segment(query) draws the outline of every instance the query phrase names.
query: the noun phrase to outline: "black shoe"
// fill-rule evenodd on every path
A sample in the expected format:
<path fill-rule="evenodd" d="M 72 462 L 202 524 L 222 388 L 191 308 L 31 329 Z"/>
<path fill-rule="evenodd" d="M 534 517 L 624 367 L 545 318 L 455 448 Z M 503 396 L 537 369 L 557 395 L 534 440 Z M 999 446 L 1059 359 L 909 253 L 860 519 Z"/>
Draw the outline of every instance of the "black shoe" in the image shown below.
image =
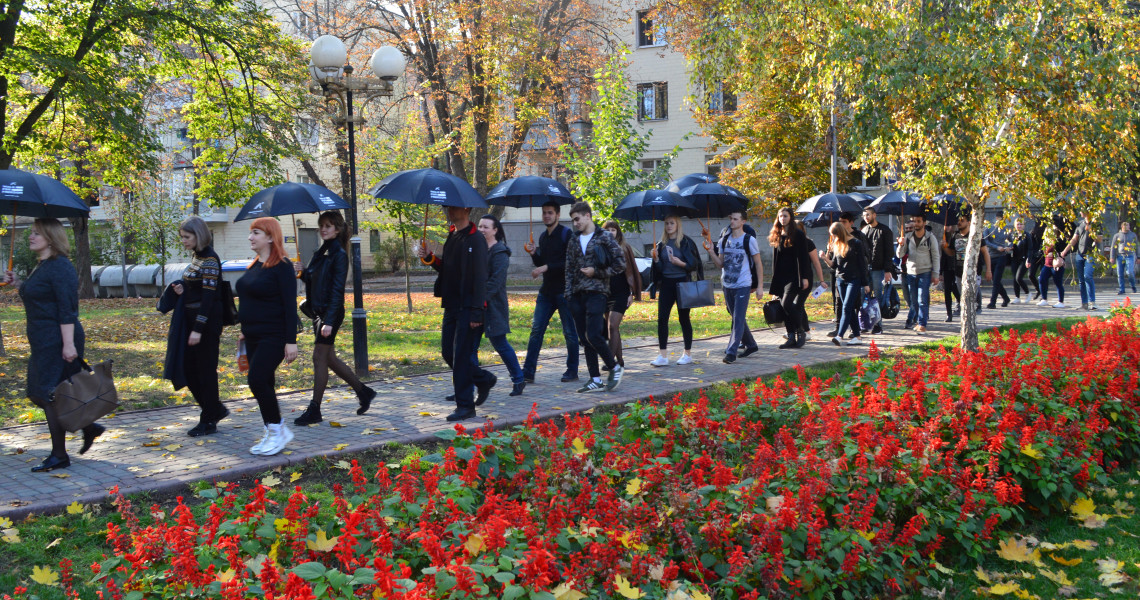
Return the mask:
<path fill-rule="evenodd" d="M 445 397 L 445 401 L 454 404 L 456 401 L 456 397 L 453 393 L 453 395 L 449 395 Z"/>
<path fill-rule="evenodd" d="M 83 455 L 89 450 L 95 439 L 105 432 L 105 427 L 96 423 L 92 423 L 89 427 L 83 429 L 83 442 L 78 454 Z"/>
<path fill-rule="evenodd" d="M 796 348 L 796 342 L 797 336 L 793 335 L 786 341 L 778 346 L 779 349 L 791 349 Z"/>
<path fill-rule="evenodd" d="M 188 431 L 187 434 L 190 437 L 199 437 L 216 433 L 217 431 L 216 423 L 209 421 L 201 421 L 200 423 Z"/>
<path fill-rule="evenodd" d="M 497 376 L 492 375 L 489 383 L 481 386 L 479 385 L 476 386 L 477 392 L 475 400 L 475 406 L 480 406 L 484 404 L 488 398 L 490 391 L 497 383 Z"/>
<path fill-rule="evenodd" d="M 363 384 L 363 389 L 357 394 L 359 406 L 355 414 L 360 415 L 365 414 L 368 410 L 372 401 L 378 393 L 375 390 Z"/>
<path fill-rule="evenodd" d="M 1030 302 L 1039 300 L 1041 296 L 1040 292 L 1035 292 Z"/>
<path fill-rule="evenodd" d="M 1008 306 L 1010 303 L 1010 299 L 1008 298 L 1004 298 L 1001 305 L 1003 308 Z"/>
<path fill-rule="evenodd" d="M 529 384 L 533 384 L 536 382 L 535 381 L 534 377 L 524 377 L 524 383 Z"/>
<path fill-rule="evenodd" d="M 315 406 L 310 404 L 302 414 L 294 420 L 295 425 L 300 426 L 305 426 L 322 422 L 323 420 L 319 406 Z"/>
<path fill-rule="evenodd" d="M 857 337 L 859 337 L 860 333 L 858 330 L 854 330 L 849 334 L 848 339 L 854 339 Z"/>
<path fill-rule="evenodd" d="M 991 310 L 997 309 L 996 308 L 996 303 L 988 303 L 985 307 Z"/>
<path fill-rule="evenodd" d="M 945 320 L 945 322 L 949 323 L 953 322 L 953 317 L 951 316 L 947 316 Z"/>
<path fill-rule="evenodd" d="M 474 418 L 476 416 L 476 412 L 473 408 L 464 410 L 458 409 L 446 417 L 446 421 L 452 422 Z"/>
<path fill-rule="evenodd" d="M 795 348 L 801 348 L 805 346 L 807 341 L 807 332 L 801 331 L 796 334 Z"/>
<path fill-rule="evenodd" d="M 215 424 L 215 425 L 230 415 L 230 411 L 223 405 L 221 407 L 221 412 L 210 421 Z"/>
<path fill-rule="evenodd" d="M 561 378 L 561 382 L 565 383 L 570 382 L 575 382 L 579 381 L 579 377 L 576 375 L 568 375 L 564 374 Z"/>
<path fill-rule="evenodd" d="M 31 472 L 49 472 L 56 469 L 68 468 L 70 465 L 69 457 L 59 458 L 53 455 L 49 455 L 41 464 L 31 468 Z"/>
<path fill-rule="evenodd" d="M 825 337 L 832 338 L 836 337 L 838 333 L 838 330 L 833 330 L 825 334 Z"/>
<path fill-rule="evenodd" d="M 513 384 L 512 390 L 509 394 L 509 396 L 518 396 L 522 394 L 526 386 L 525 381 L 521 383 L 517 383 Z"/>
<path fill-rule="evenodd" d="M 724 364 L 731 364 L 735 362 L 736 360 L 736 355 L 730 354 L 726 354 L 723 359 Z"/>
<path fill-rule="evenodd" d="M 743 351 L 738 354 L 738 358 L 745 358 L 755 353 L 760 349 L 757 345 L 753 347 L 744 349 Z"/>
<path fill-rule="evenodd" d="M 1121 290 L 1117 292 L 1117 295 L 1123 295 L 1126 293 L 1122 290 Z"/>
<path fill-rule="evenodd" d="M 872 334 L 881 334 L 884 332 L 883 331 L 881 323 L 879 323 L 874 326 L 871 331 Z"/>

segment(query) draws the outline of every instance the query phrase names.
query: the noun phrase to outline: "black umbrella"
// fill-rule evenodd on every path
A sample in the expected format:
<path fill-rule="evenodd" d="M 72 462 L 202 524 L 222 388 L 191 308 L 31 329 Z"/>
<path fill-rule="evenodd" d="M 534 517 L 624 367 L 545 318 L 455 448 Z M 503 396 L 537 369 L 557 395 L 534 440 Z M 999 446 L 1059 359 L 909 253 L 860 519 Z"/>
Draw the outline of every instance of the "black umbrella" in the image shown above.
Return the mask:
<path fill-rule="evenodd" d="M 526 207 L 531 208 L 553 202 L 561 205 L 574 203 L 575 199 L 571 192 L 557 180 L 551 178 L 535 176 L 522 176 L 503 181 L 494 187 L 486 196 L 487 203 L 493 205 L 499 205 L 517 208 Z M 533 246 L 533 232 L 531 231 L 530 242 Z"/>
<path fill-rule="evenodd" d="M 821 194 L 808 199 L 797 208 L 795 212 L 800 213 L 827 212 L 841 213 L 846 212 L 857 213 L 861 212 L 862 208 L 855 199 L 847 194 L 827 193 Z"/>
<path fill-rule="evenodd" d="M 874 196 L 861 192 L 851 192 L 846 195 L 851 196 L 859 204 L 864 208 L 874 202 L 877 198 Z"/>
<path fill-rule="evenodd" d="M 8 270 L 12 270 L 13 266 L 15 239 L 14 221 L 16 216 L 24 216 L 36 218 L 57 218 L 84 217 L 89 214 L 90 209 L 86 202 L 65 185 L 54 178 L 17 169 L 0 170 L 0 214 L 12 214 L 13 224 Z"/>
<path fill-rule="evenodd" d="M 305 213 L 317 213 L 329 210 L 344 210 L 351 209 L 351 205 L 334 192 L 320 185 L 301 183 L 288 182 L 264 189 L 254 194 L 250 200 L 245 203 L 234 220 L 235 222 L 269 216 L 274 217 Z"/>
<path fill-rule="evenodd" d="M 428 215 L 431 205 L 466 208 L 488 208 L 488 203 L 466 180 L 433 168 L 424 168 L 398 172 L 385 178 L 369 192 L 375 197 L 408 203 L 425 205 L 422 243 L 426 244 Z"/>
<path fill-rule="evenodd" d="M 618 205 L 613 214 L 617 218 L 633 221 L 653 221 L 653 235 L 656 240 L 656 222 L 670 216 L 692 217 L 695 213 L 695 208 L 690 199 L 673 192 L 662 190 L 647 190 L 632 193 L 626 196 Z"/>
<path fill-rule="evenodd" d="M 716 183 L 718 180 L 717 176 L 704 173 L 693 173 L 681 177 L 672 181 L 665 186 L 664 190 L 679 193 L 684 188 L 699 184 L 710 183 Z"/>
<path fill-rule="evenodd" d="M 679 194 L 683 197 L 690 199 L 695 207 L 697 219 L 702 229 L 702 234 L 706 239 L 710 239 L 709 231 L 705 223 L 699 220 L 702 214 L 706 219 L 727 217 L 734 212 L 745 212 L 750 201 L 745 195 L 734 188 L 718 183 L 700 183 L 680 189 Z"/>
<path fill-rule="evenodd" d="M 810 213 L 802 218 L 801 221 L 806 228 L 812 228 L 829 227 L 832 223 L 837 221 L 837 217 L 836 213 Z"/>
<path fill-rule="evenodd" d="M 942 220 L 944 227 L 951 222 L 956 223 L 960 216 L 966 213 L 966 204 L 964 199 L 958 196 L 951 194 L 939 194 L 932 199 L 926 206 L 925 211 L 926 219 L 930 221 L 935 221 Z"/>
<path fill-rule="evenodd" d="M 924 201 L 920 195 L 914 192 L 898 191 L 892 191 L 879 198 L 868 206 L 873 209 L 879 214 L 902 216 L 907 215 L 911 216 L 923 214 L 925 207 Z"/>

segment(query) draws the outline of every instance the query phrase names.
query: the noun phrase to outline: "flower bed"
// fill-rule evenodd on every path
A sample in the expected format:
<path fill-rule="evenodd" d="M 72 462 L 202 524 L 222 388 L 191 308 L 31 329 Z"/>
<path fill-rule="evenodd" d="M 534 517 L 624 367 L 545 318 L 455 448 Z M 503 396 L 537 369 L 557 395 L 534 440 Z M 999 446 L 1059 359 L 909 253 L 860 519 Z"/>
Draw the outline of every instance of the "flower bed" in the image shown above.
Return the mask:
<path fill-rule="evenodd" d="M 329 507 L 311 503 L 300 487 L 277 505 L 262 484 L 247 493 L 227 490 L 197 519 L 185 505 L 141 523 L 126 499 L 118 498 L 121 517 L 107 527 L 114 555 L 92 569 L 107 598 L 207 597 L 212 598 L 422 598 L 475 597 L 555 599 L 624 598 L 888 597 L 946 583 L 939 561 L 956 563 L 992 550 L 995 529 L 1035 511 L 1055 510 L 1140 451 L 1140 315 L 1130 308 L 1062 331 L 1005 334 L 975 353 L 941 350 L 913 363 L 872 353 L 849 379 L 742 383 L 723 398 L 642 403 L 596 429 L 587 415 L 497 432 L 457 428 L 446 451 L 395 470 L 382 464 L 374 475 L 353 464 L 352 482 Z"/>

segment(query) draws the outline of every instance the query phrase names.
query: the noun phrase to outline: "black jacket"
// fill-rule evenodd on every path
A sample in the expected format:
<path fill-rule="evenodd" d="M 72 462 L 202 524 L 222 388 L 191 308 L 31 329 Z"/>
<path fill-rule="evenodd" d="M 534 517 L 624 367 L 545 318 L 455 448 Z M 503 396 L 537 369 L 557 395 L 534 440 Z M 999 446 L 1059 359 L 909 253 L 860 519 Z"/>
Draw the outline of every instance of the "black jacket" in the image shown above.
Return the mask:
<path fill-rule="evenodd" d="M 861 232 L 869 245 L 870 261 L 870 269 L 882 271 L 893 270 L 894 242 L 893 234 L 889 227 L 878 221 L 875 226 L 865 225 Z"/>
<path fill-rule="evenodd" d="M 564 225 L 560 224 L 554 228 L 553 233 L 541 232 L 537 242 L 537 251 L 530 256 L 535 267 L 548 266 L 547 271 L 543 275 L 543 280 L 539 293 L 550 296 L 563 294 L 565 289 L 565 269 L 568 244 L 574 236 L 572 231 Z"/>
<path fill-rule="evenodd" d="M 781 236 L 777 246 L 773 250 L 773 274 L 769 289 L 770 294 L 782 296 L 786 285 L 792 284 L 799 290 L 801 279 L 808 279 L 810 283 L 813 278 L 810 258 L 805 235 L 797 229 L 790 247 L 783 247 L 785 237 Z"/>
<path fill-rule="evenodd" d="M 692 280 L 692 274 L 695 270 L 697 274 L 696 280 L 704 280 L 704 267 L 696 243 L 687 236 L 683 236 L 680 245 L 681 254 L 680 259 L 686 263 L 686 270 L 689 274 L 688 280 Z M 659 284 L 664 278 L 664 266 L 663 261 L 666 256 L 664 245 L 659 241 L 656 246 L 659 259 L 652 262 L 652 283 L 655 291 Z"/>
<path fill-rule="evenodd" d="M 338 323 L 344 319 L 344 297 L 348 266 L 348 258 L 345 249 L 335 240 L 325 242 L 314 254 L 308 265 L 301 273 L 301 278 L 306 285 L 306 296 L 313 313 L 319 316 L 324 324 Z"/>
<path fill-rule="evenodd" d="M 858 280 L 860 285 L 867 286 L 871 285 L 871 277 L 862 242 L 854 238 L 848 239 L 849 249 L 846 256 L 835 256 L 835 269 L 837 277 L 849 282 Z"/>
<path fill-rule="evenodd" d="M 486 288 L 488 276 L 488 247 L 485 239 L 473 222 L 462 230 L 456 229 L 451 232 L 444 244 L 441 257 L 432 255 L 430 264 L 438 273 L 434 288 L 434 295 L 441 299 L 441 304 L 444 309 L 469 309 L 471 313 L 471 321 L 483 323 L 486 303 Z"/>

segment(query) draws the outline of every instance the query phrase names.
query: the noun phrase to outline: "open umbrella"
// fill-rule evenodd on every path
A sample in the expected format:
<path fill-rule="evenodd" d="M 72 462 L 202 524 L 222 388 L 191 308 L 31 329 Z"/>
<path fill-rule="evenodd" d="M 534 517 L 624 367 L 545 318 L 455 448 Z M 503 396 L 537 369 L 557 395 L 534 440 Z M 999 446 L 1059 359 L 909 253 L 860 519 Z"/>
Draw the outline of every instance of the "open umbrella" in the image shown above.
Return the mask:
<path fill-rule="evenodd" d="M 561 205 L 574 203 L 575 199 L 571 192 L 555 179 L 536 176 L 522 176 L 502 181 L 497 185 L 486 195 L 487 204 L 507 206 L 517 208 L 526 207 L 531 208 L 553 202 Z M 533 231 L 530 231 L 530 244 L 534 245 Z M 532 230 L 532 212 L 531 210 L 530 226 Z"/>
<path fill-rule="evenodd" d="M 695 208 L 689 199 L 673 192 L 662 190 L 646 190 L 632 193 L 623 198 L 612 215 L 621 219 L 633 221 L 653 221 L 653 236 L 656 240 L 656 222 L 672 215 L 690 217 L 695 215 Z"/>
<path fill-rule="evenodd" d="M 965 200 L 958 196 L 951 194 L 939 194 L 926 204 L 925 209 L 926 219 L 930 221 L 942 221 L 944 227 L 951 222 L 957 222 L 960 215 L 965 214 Z"/>
<path fill-rule="evenodd" d="M 868 205 L 879 214 L 902 216 L 906 215 L 911 216 L 923 214 L 925 207 L 924 201 L 920 195 L 914 192 L 898 191 L 891 191 Z"/>
<path fill-rule="evenodd" d="M 734 188 L 718 183 L 700 183 L 680 189 L 680 195 L 691 200 L 696 211 L 697 218 L 702 230 L 702 234 L 706 239 L 710 238 L 708 229 L 705 223 L 700 220 L 700 216 L 704 215 L 706 219 L 728 217 L 732 212 L 745 211 L 749 203 L 748 198 L 742 193 Z"/>
<path fill-rule="evenodd" d="M 800 213 L 811 213 L 816 212 L 839 213 L 846 212 L 857 213 L 861 212 L 862 208 L 855 199 L 848 195 L 828 192 L 830 193 L 821 194 L 810 198 L 797 207 L 795 212 Z"/>
<path fill-rule="evenodd" d="M 430 206 L 442 206 L 466 208 L 488 208 L 487 202 L 466 180 L 433 168 L 423 168 L 398 172 L 385 178 L 369 192 L 373 197 L 394 200 L 407 203 L 425 205 L 424 223 L 421 243 L 426 244 L 427 223 Z"/>
<path fill-rule="evenodd" d="M 663 188 L 667 191 L 678 193 L 684 188 L 699 184 L 708 183 L 716 183 L 718 180 L 717 176 L 705 173 L 693 173 L 681 177 L 670 182 Z"/>
<path fill-rule="evenodd" d="M 90 209 L 86 202 L 65 185 L 54 178 L 17 169 L 0 170 L 0 214 L 11 214 L 13 218 L 13 228 L 9 258 L 8 270 L 13 269 L 15 239 L 14 220 L 16 216 L 24 216 L 36 218 L 63 218 L 88 216 Z"/>
<path fill-rule="evenodd" d="M 838 220 L 836 213 L 810 213 L 802 218 L 801 221 L 806 228 L 813 228 L 828 227 L 834 222 Z"/>
<path fill-rule="evenodd" d="M 242 207 L 233 221 L 236 222 L 264 217 L 274 217 L 307 213 L 318 213 L 328 210 L 351 210 L 351 204 L 332 191 L 320 185 L 303 183 L 287 182 L 258 191 Z M 300 261 L 300 241 L 297 232 L 296 219 L 293 219 L 294 236 L 298 259 Z"/>

